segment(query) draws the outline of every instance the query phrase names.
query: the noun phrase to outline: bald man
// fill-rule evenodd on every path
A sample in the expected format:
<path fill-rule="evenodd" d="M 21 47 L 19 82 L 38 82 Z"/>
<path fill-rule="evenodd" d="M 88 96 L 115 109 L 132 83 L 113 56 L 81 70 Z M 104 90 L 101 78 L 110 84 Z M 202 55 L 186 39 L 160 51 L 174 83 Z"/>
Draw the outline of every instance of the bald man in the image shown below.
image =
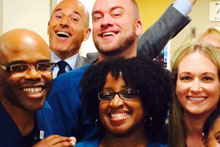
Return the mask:
<path fill-rule="evenodd" d="M 48 24 L 48 32 L 49 36 L 50 48 L 52 52 L 52 60 L 57 63 L 54 69 L 53 74 L 54 78 L 61 74 L 65 72 L 71 71 L 73 69 L 81 66 L 91 62 L 97 59 L 97 53 L 88 53 L 87 57 L 83 57 L 78 54 L 81 45 L 83 41 L 87 40 L 90 34 L 91 30 L 89 27 L 89 15 L 87 10 L 83 4 L 78 0 L 62 0 L 54 9 Z M 138 42 L 138 54 L 148 56 L 152 58 L 156 57 L 161 51 L 170 39 L 172 38 L 182 29 L 188 24 L 190 20 L 187 15 L 190 11 L 192 7 L 192 3 L 195 3 L 196 0 L 176 0 L 175 4 L 169 7 L 160 19 L 146 31 L 143 34 L 140 38 Z M 112 25 L 111 23 L 108 25 Z"/>
<path fill-rule="evenodd" d="M 56 132 L 50 125 L 53 121 L 52 112 L 51 108 L 45 100 L 51 88 L 53 79 L 52 76 L 51 68 L 53 64 L 50 59 L 50 51 L 45 41 L 37 34 L 29 30 L 23 29 L 16 29 L 5 33 L 0 38 L 0 114 L 1 118 L 0 133 L 0 145 L 6 147 L 29 147 L 35 144 L 35 147 L 51 147 L 56 145 L 61 147 L 74 145 L 74 141 L 73 138 L 65 137 L 54 135 L 44 139 L 46 137 Z M 46 117 L 50 114 L 51 118 Z M 40 142 L 36 144 L 39 140 Z"/>
<path fill-rule="evenodd" d="M 79 67 L 80 65 L 89 63 L 92 59 L 91 60 L 89 55 L 87 58 L 79 56 L 78 53 L 81 45 L 83 41 L 87 40 L 90 34 L 91 30 L 89 27 L 89 14 L 86 8 L 80 1 L 76 0 L 63 0 L 55 7 L 53 11 L 50 19 L 48 23 L 49 46 L 51 50 L 52 54 L 52 60 L 57 63 L 59 63 L 55 67 L 53 73 L 54 78 L 58 75 L 62 74 L 60 70 L 62 70 L 61 63 L 58 61 L 65 61 L 65 67 L 64 71 L 69 71 L 75 68 L 75 67 Z"/>
<path fill-rule="evenodd" d="M 99 61 L 110 60 L 114 58 L 121 57 L 128 58 L 136 56 L 139 52 L 137 53 L 138 48 L 137 46 L 140 41 L 138 38 L 142 32 L 142 24 L 140 19 L 139 12 L 137 5 L 134 0 L 96 0 L 95 4 L 93 8 L 92 16 L 93 24 L 93 39 L 96 46 L 98 50 Z M 95 137 L 96 133 L 95 126 L 95 122 L 88 120 L 84 112 L 80 97 L 79 82 L 83 75 L 85 70 L 92 64 L 82 67 L 58 77 L 54 81 L 53 88 L 48 97 L 48 100 L 51 105 L 56 113 L 57 122 L 52 124 L 61 130 L 61 135 L 68 136 L 75 136 L 79 142 L 90 139 Z M 147 37 L 149 40 L 145 40 L 144 44 L 141 40 L 142 45 L 146 44 L 141 49 L 147 50 L 150 52 L 142 52 L 142 55 L 155 55 L 158 50 L 154 50 L 156 49 L 163 44 L 165 40 L 168 40 L 169 36 L 175 35 L 169 31 L 168 35 L 165 31 L 158 32 L 161 28 L 165 29 L 169 24 L 167 23 L 163 25 L 160 23 L 156 23 L 157 29 L 155 33 L 152 34 L 150 33 L 151 38 Z M 185 17 L 178 13 L 175 13 L 172 18 L 180 15 L 181 21 L 186 23 L 181 23 L 181 27 L 186 25 L 188 18 Z M 160 40 L 153 42 L 156 40 L 155 36 L 167 34 Z M 169 8 L 172 12 L 176 12 L 172 6 Z M 170 18 L 169 23 L 176 20 L 174 20 Z M 169 17 L 170 12 L 165 15 Z M 146 34 L 144 33 L 144 38 L 149 32 Z M 173 28 L 174 31 L 178 28 Z M 150 47 L 153 50 L 149 51 Z M 160 50 L 162 48 L 158 48 Z M 167 20 L 163 17 L 167 21 Z"/>

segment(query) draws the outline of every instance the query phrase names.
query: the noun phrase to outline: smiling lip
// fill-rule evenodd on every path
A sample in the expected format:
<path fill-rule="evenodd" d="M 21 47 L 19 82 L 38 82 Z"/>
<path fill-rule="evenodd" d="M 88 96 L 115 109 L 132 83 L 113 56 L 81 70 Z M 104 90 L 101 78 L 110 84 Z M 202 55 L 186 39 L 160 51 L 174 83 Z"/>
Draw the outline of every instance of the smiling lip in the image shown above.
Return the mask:
<path fill-rule="evenodd" d="M 187 99 L 193 102 L 201 102 L 207 99 L 209 97 L 205 96 L 187 96 Z"/>
<path fill-rule="evenodd" d="M 44 87 L 42 86 L 35 86 L 31 87 L 32 86 L 28 87 L 21 88 L 21 90 L 27 97 L 37 99 L 38 98 L 42 98 L 44 94 Z"/>
<path fill-rule="evenodd" d="M 109 118 L 111 122 L 112 125 L 114 126 L 118 126 L 124 123 L 128 118 L 130 116 L 129 113 L 125 112 L 121 112 L 117 113 L 109 113 Z"/>
<path fill-rule="evenodd" d="M 55 31 L 55 33 L 58 37 L 63 38 L 68 38 L 72 36 L 72 34 L 66 31 Z"/>
<path fill-rule="evenodd" d="M 106 31 L 104 32 L 103 32 L 99 35 L 103 38 L 108 38 L 113 37 L 119 33 L 115 31 Z"/>

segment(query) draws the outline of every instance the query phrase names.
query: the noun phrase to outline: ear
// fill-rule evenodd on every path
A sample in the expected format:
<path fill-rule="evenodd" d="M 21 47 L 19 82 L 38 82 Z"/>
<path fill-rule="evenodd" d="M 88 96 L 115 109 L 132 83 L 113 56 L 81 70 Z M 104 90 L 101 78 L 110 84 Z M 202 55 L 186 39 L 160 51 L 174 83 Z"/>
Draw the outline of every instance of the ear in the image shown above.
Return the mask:
<path fill-rule="evenodd" d="M 49 36 L 49 28 L 50 22 L 49 20 L 47 29 L 47 33 Z"/>
<path fill-rule="evenodd" d="M 89 37 L 91 33 L 91 28 L 87 28 L 87 30 L 85 32 L 83 41 L 86 41 Z"/>
<path fill-rule="evenodd" d="M 202 142 L 204 147 L 208 146 L 206 144 L 205 136 L 203 132 L 202 134 Z"/>
<path fill-rule="evenodd" d="M 143 28 L 142 23 L 140 19 L 139 18 L 136 22 L 135 26 L 136 30 L 136 35 L 138 36 L 142 34 L 143 30 Z"/>

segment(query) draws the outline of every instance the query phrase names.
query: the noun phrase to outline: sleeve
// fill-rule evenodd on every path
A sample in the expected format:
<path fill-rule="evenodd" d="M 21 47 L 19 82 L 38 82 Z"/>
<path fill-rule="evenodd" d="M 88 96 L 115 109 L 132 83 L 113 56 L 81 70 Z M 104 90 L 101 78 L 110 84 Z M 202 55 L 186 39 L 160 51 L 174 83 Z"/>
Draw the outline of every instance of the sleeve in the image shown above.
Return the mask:
<path fill-rule="evenodd" d="M 157 56 L 165 46 L 169 40 L 176 36 L 190 21 L 190 17 L 186 17 L 182 14 L 175 8 L 171 5 L 168 8 L 156 23 L 155 23 L 146 31 L 140 37 L 138 41 L 138 45 L 137 52 L 138 56 L 141 55 L 148 56 L 151 58 L 153 58 Z"/>

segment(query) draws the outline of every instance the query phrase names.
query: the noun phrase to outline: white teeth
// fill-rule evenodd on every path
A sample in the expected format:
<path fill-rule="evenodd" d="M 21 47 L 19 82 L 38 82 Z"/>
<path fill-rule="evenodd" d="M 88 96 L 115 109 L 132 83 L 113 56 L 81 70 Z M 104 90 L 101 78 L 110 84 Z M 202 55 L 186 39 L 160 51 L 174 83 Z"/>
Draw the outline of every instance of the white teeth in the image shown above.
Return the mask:
<path fill-rule="evenodd" d="M 105 33 L 101 36 L 111 36 L 115 33 L 111 32 L 106 32 L 108 33 Z"/>
<path fill-rule="evenodd" d="M 205 100 L 205 97 L 189 97 L 189 100 L 194 101 L 201 101 Z"/>
<path fill-rule="evenodd" d="M 114 118 L 118 118 L 122 117 L 127 116 L 127 113 L 115 113 L 110 115 L 112 116 L 110 117 Z"/>
<path fill-rule="evenodd" d="M 63 36 L 70 37 L 70 35 L 68 33 L 64 32 L 57 32 L 57 35 Z"/>
<path fill-rule="evenodd" d="M 38 87 L 34 88 L 33 87 L 31 88 L 24 88 L 23 91 L 25 92 L 32 93 L 36 93 L 42 91 L 42 87 Z"/>

